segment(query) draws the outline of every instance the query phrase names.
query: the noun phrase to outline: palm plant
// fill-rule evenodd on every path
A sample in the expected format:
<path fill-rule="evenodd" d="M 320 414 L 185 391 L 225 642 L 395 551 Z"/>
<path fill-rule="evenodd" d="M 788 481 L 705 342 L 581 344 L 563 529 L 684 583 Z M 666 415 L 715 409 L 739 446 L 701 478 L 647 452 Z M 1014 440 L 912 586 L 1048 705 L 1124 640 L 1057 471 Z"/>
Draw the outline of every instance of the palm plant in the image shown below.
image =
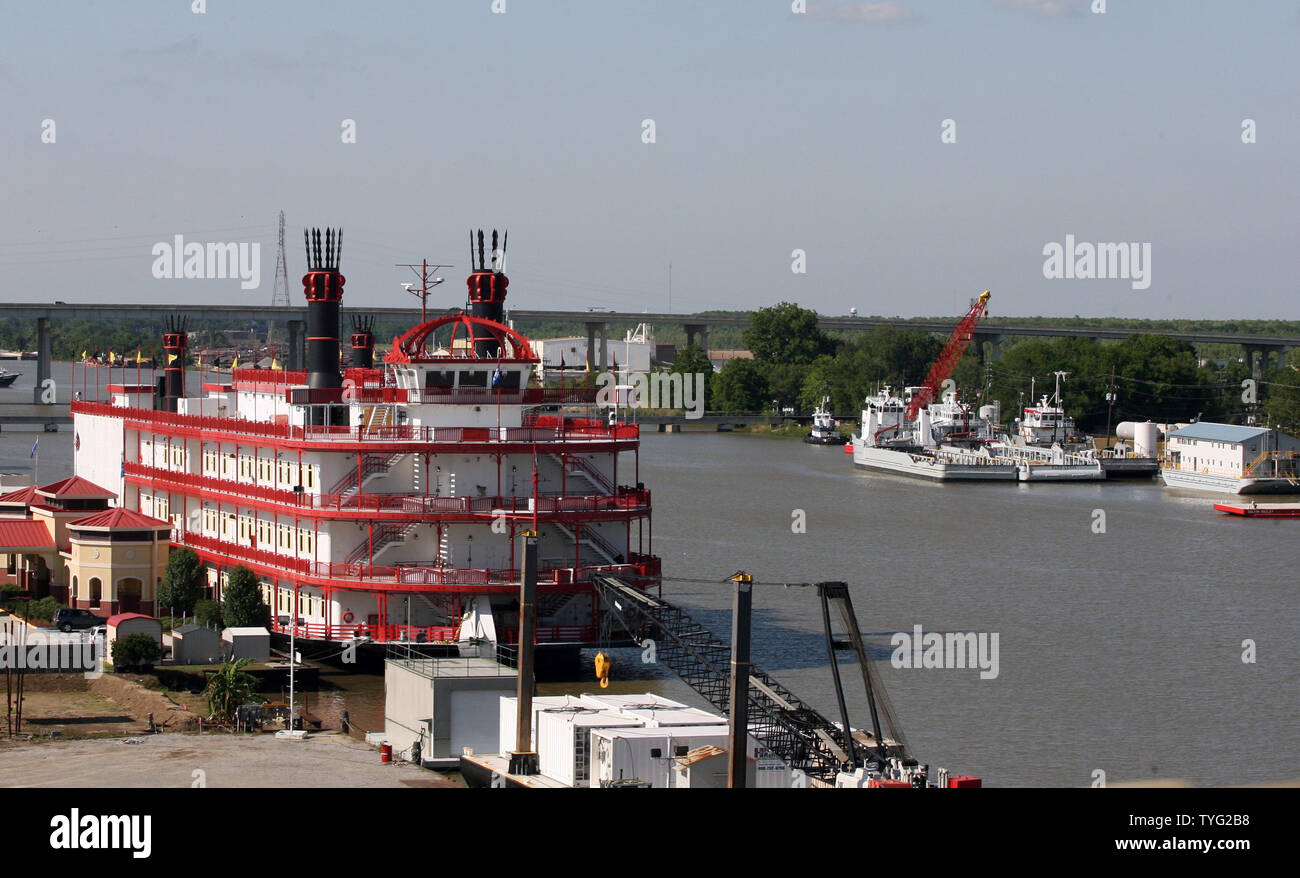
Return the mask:
<path fill-rule="evenodd" d="M 211 679 L 205 692 L 209 703 L 209 719 L 225 722 L 233 721 L 238 707 L 252 699 L 257 681 L 252 675 L 241 670 L 250 663 L 250 659 L 242 658 L 231 662 L 224 663 Z"/>

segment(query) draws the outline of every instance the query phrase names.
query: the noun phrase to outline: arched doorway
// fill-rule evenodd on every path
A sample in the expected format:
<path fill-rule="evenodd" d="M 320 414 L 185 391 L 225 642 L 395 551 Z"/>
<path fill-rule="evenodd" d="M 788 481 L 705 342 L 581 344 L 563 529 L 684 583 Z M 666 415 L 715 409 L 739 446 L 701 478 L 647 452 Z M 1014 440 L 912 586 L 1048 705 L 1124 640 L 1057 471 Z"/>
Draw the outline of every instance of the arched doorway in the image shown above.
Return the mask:
<path fill-rule="evenodd" d="M 90 608 L 95 609 L 100 607 L 102 600 L 102 582 L 100 578 L 96 577 L 92 577 L 89 581 L 88 586 L 88 601 Z"/>
<path fill-rule="evenodd" d="M 117 604 L 119 613 L 139 612 L 140 608 L 142 589 L 142 581 L 137 578 L 131 577 L 119 580 L 116 585 Z"/>

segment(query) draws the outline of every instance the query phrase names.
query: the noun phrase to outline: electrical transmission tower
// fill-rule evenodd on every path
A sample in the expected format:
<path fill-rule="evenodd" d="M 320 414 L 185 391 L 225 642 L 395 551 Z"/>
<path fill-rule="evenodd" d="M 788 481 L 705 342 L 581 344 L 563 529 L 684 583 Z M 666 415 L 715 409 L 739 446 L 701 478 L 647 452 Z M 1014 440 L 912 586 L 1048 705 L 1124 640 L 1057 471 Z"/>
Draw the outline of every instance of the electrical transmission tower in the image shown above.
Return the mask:
<path fill-rule="evenodd" d="M 279 218 L 277 263 L 271 302 L 272 308 L 289 306 L 286 256 L 285 251 L 285 213 L 281 210 Z M 266 345 L 271 351 L 271 355 L 274 356 L 274 322 L 268 319 L 266 335 Z"/>
<path fill-rule="evenodd" d="M 271 305 L 273 307 L 289 307 L 286 257 L 285 252 L 285 215 L 281 210 L 279 218 L 277 263 Z"/>

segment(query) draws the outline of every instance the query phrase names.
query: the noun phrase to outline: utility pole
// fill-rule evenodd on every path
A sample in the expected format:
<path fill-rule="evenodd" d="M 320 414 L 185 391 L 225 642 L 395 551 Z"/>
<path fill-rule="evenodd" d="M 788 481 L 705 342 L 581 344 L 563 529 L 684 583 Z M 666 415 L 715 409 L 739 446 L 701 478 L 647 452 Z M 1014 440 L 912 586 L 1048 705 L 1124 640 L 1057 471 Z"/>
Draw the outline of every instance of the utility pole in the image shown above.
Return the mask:
<path fill-rule="evenodd" d="M 536 609 L 538 533 L 535 528 L 521 533 L 524 539 L 524 555 L 520 598 L 517 673 L 517 709 L 516 746 L 509 759 L 508 773 L 515 775 L 533 775 L 539 772 L 538 756 L 532 744 L 531 731 L 533 687 L 534 642 L 536 626 Z"/>
<path fill-rule="evenodd" d="M 1115 384 L 1115 370 L 1113 365 L 1110 383 L 1107 388 L 1106 399 L 1108 403 L 1108 416 L 1106 434 L 1106 446 L 1110 448 L 1111 425 L 1112 421 L 1113 407 L 1117 399 L 1117 388 Z"/>
<path fill-rule="evenodd" d="M 734 584 L 733 618 L 731 652 L 729 707 L 729 745 L 728 788 L 742 789 L 746 787 L 748 727 L 748 695 L 751 672 L 750 651 L 753 576 L 740 570 L 731 577 Z"/>

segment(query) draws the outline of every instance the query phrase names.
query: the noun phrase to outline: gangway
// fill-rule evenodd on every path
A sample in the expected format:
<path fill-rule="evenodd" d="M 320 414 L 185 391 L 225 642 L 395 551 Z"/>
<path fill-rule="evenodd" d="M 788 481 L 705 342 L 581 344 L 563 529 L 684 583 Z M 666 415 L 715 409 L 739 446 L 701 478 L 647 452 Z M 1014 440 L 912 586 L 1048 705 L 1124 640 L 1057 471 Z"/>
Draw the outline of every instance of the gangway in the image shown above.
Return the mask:
<path fill-rule="evenodd" d="M 818 589 L 823 602 L 823 612 L 837 693 L 844 722 L 836 725 L 753 664 L 749 681 L 749 734 L 774 755 L 811 777 L 834 785 L 837 775 L 875 761 L 883 766 L 891 757 L 906 761 L 905 747 L 880 681 L 867 659 L 845 583 L 820 583 Z M 729 709 L 731 646 L 679 608 L 605 573 L 593 576 L 594 591 L 609 612 L 601 614 L 601 642 L 608 642 L 613 619 L 643 645 L 647 637 L 655 641 L 655 657 L 723 714 Z M 830 605 L 834 603 L 845 623 L 850 644 L 859 659 L 871 709 L 874 734 L 855 733 L 850 738 L 844 730 L 849 729 L 830 626 Z"/>

